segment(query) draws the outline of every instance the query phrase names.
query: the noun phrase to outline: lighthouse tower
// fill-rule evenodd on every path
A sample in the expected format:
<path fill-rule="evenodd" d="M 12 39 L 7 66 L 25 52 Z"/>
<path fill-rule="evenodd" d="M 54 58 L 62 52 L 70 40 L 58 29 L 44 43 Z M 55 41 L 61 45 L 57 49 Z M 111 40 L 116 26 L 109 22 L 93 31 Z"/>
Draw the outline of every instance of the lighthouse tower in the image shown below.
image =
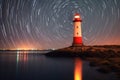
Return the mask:
<path fill-rule="evenodd" d="M 80 14 L 76 13 L 74 16 L 73 20 L 74 26 L 74 31 L 73 38 L 73 42 L 72 46 L 75 47 L 79 47 L 83 46 L 82 39 L 82 33 L 81 24 L 82 20 L 81 19 Z"/>

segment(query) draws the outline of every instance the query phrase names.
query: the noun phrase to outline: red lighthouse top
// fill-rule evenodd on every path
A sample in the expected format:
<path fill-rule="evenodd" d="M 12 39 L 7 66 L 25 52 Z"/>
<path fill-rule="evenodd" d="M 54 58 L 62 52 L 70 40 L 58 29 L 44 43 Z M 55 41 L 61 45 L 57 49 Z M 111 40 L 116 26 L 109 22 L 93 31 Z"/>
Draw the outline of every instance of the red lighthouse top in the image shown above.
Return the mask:
<path fill-rule="evenodd" d="M 79 13 L 76 13 L 74 16 L 73 22 L 82 22 L 81 17 Z"/>

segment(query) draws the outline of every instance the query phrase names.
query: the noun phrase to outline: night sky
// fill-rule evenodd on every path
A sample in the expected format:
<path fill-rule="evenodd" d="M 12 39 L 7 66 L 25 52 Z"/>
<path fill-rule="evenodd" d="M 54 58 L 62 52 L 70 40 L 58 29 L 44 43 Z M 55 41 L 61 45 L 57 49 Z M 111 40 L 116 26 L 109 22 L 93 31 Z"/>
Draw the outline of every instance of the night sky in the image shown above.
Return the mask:
<path fill-rule="evenodd" d="M 72 44 L 73 30 L 73 21 L 72 23 L 74 13 L 78 12 L 81 16 L 83 21 L 82 24 L 82 29 L 83 41 L 85 45 L 120 45 L 120 0 L 0 0 L 0 49 L 4 48 L 7 49 L 28 48 L 47 49 L 51 48 L 55 48 L 55 49 L 69 46 Z"/>

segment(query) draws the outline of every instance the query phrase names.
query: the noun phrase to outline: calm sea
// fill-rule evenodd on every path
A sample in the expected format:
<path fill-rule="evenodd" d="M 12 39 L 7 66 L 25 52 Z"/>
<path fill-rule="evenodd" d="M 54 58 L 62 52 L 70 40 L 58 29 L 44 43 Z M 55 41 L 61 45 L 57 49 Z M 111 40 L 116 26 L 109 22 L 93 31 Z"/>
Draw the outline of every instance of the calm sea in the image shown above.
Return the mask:
<path fill-rule="evenodd" d="M 17 51 L 13 51 L 15 52 L 9 51 L 0 52 L 0 80 L 120 80 L 115 78 L 117 77 L 113 74 L 115 73 L 106 74 L 100 73 L 96 71 L 96 68 L 98 67 L 91 67 L 89 66 L 89 62 L 83 61 L 79 58 L 60 58 L 46 57 L 45 55 L 41 55 L 41 53 L 45 53 L 47 52 L 42 51 L 42 52 L 38 54 L 37 53 L 33 54 L 27 51 L 21 51 L 23 52 Z"/>

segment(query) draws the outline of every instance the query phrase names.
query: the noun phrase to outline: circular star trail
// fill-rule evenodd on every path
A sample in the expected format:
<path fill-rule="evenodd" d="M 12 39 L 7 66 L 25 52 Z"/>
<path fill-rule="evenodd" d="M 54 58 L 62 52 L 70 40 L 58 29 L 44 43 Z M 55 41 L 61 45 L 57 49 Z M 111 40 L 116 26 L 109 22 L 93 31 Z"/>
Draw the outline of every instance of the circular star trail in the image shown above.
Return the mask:
<path fill-rule="evenodd" d="M 60 48 L 72 45 L 73 29 L 73 24 L 72 19 L 73 21 L 73 16 L 76 12 L 80 14 L 82 18 L 83 22 L 82 23 L 82 31 L 83 41 L 85 45 L 113 45 L 120 44 L 120 36 L 119 38 L 120 30 L 120 0 L 0 0 L 0 48 L 12 49 L 23 48 L 35 48 L 39 49 Z"/>

